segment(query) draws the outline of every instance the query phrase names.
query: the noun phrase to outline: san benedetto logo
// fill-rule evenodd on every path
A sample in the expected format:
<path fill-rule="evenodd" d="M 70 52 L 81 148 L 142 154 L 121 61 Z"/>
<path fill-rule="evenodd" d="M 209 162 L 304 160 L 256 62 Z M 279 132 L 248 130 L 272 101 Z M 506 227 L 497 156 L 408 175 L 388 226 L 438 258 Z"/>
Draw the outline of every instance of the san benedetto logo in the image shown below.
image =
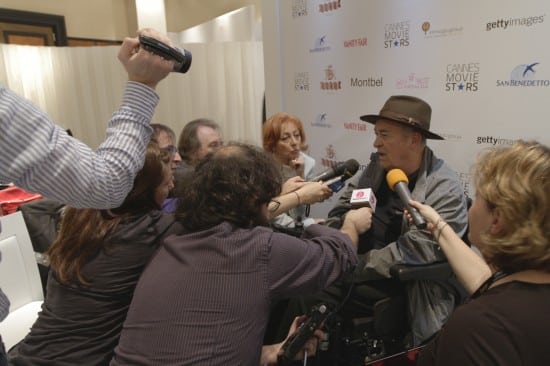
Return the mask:
<path fill-rule="evenodd" d="M 315 119 L 315 121 L 311 122 L 311 126 L 316 127 L 326 128 L 330 128 L 332 127 L 330 123 L 328 121 L 328 117 L 327 113 L 319 113 Z"/>
<path fill-rule="evenodd" d="M 543 87 L 545 88 L 550 86 L 550 79 L 539 76 L 539 71 L 538 71 L 541 67 L 539 62 L 531 62 L 533 63 L 521 64 L 516 66 L 511 72 L 509 79 L 501 80 L 496 80 L 496 87 Z"/>
<path fill-rule="evenodd" d="M 315 39 L 314 46 L 309 51 L 310 53 L 330 51 L 331 47 L 329 43 L 326 34 Z"/>

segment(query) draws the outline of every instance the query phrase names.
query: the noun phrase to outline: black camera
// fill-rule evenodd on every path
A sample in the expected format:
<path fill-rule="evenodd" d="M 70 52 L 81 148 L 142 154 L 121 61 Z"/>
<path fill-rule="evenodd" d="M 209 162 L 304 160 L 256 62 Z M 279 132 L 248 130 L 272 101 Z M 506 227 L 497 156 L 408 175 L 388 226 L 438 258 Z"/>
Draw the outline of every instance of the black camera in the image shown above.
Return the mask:
<path fill-rule="evenodd" d="M 148 51 L 158 55 L 168 60 L 174 60 L 175 64 L 173 70 L 174 72 L 185 73 L 188 71 L 191 65 L 192 58 L 192 54 L 188 50 L 172 47 L 154 38 L 142 35 L 140 35 L 139 38 L 140 44 L 142 48 Z"/>

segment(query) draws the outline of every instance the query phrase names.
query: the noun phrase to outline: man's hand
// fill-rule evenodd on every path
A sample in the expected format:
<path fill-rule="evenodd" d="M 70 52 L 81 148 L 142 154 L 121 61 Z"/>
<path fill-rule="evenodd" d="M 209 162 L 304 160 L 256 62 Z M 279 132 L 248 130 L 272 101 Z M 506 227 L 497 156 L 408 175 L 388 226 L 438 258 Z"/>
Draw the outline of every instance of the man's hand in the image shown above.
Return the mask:
<path fill-rule="evenodd" d="M 344 221 L 342 227 L 340 231 L 348 235 L 356 247 L 358 244 L 358 236 L 363 233 L 370 229 L 372 222 L 372 210 L 367 207 L 362 207 L 362 208 L 351 210 L 345 215 Z"/>
<path fill-rule="evenodd" d="M 132 38 L 126 37 L 118 54 L 118 60 L 122 63 L 128 74 L 129 81 L 133 81 L 141 83 L 155 89 L 158 83 L 168 75 L 173 69 L 174 65 L 174 61 L 166 60 L 139 47 L 139 42 L 138 38 Z M 170 39 L 166 36 L 152 29 L 146 28 L 138 31 L 138 35 L 146 35 L 157 39 L 169 45 L 172 45 Z"/>
<path fill-rule="evenodd" d="M 295 318 L 290 328 L 286 339 L 281 343 L 270 345 L 264 345 L 262 349 L 261 362 L 261 366 L 268 365 L 277 365 L 277 357 L 282 355 L 282 346 L 288 338 L 296 333 L 299 327 L 307 318 L 305 315 Z M 297 360 L 302 360 L 307 352 L 307 356 L 312 356 L 316 354 L 318 339 L 322 339 L 324 337 L 324 333 L 320 329 L 316 329 L 313 336 L 306 342 L 302 348 L 296 355 L 294 359 Z"/>

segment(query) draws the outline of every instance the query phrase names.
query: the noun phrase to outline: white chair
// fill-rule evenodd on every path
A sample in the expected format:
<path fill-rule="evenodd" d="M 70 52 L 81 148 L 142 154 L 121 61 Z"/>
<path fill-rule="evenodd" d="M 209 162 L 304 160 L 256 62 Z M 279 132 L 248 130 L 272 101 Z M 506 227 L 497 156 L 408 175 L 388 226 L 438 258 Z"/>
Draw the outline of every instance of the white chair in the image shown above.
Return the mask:
<path fill-rule="evenodd" d="M 0 250 L 2 257 L 0 264 L 0 287 L 11 301 L 9 316 L 0 323 L 0 333 L 7 350 L 24 338 L 37 318 L 44 298 L 41 281 L 32 245 L 23 217 L 20 211 L 9 215 L 0 217 L 1 224 L 0 241 Z"/>

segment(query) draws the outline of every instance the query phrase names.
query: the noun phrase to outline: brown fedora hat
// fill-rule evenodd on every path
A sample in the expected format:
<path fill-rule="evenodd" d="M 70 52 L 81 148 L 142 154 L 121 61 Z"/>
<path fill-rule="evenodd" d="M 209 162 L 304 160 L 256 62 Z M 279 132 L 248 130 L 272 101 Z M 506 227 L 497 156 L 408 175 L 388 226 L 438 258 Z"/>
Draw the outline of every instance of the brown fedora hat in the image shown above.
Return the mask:
<path fill-rule="evenodd" d="M 385 103 L 378 115 L 365 115 L 360 117 L 361 120 L 375 124 L 379 119 L 384 119 L 396 122 L 413 128 L 419 131 L 424 136 L 429 139 L 433 139 L 444 140 L 444 138 L 430 131 L 431 107 L 422 99 L 411 96 L 401 95 L 391 96 Z"/>

